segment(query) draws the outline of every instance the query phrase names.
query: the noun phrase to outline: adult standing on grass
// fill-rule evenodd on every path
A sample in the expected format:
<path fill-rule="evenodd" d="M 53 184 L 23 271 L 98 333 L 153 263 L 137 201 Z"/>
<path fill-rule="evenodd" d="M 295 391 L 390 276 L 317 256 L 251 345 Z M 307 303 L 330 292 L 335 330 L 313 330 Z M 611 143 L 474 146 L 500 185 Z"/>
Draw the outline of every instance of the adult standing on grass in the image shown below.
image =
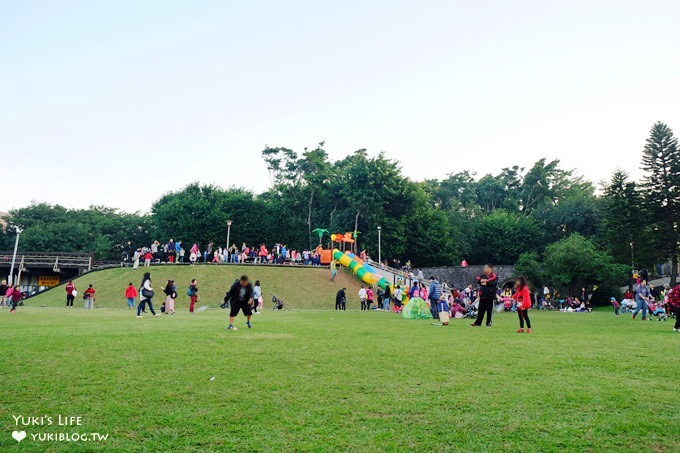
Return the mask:
<path fill-rule="evenodd" d="M 650 290 L 647 285 L 647 281 L 643 279 L 638 286 L 636 290 L 635 297 L 636 302 L 637 306 L 636 310 L 632 313 L 632 319 L 635 320 L 638 313 L 642 310 L 642 320 L 646 320 L 647 316 L 648 308 L 648 301 L 650 300 L 651 296 Z"/>
<path fill-rule="evenodd" d="M 358 293 L 358 296 L 360 300 L 361 310 L 364 311 L 366 310 L 366 306 L 367 292 L 364 286 L 362 285 Z"/>
<path fill-rule="evenodd" d="M 6 280 L 2 280 L 0 283 L 0 308 L 3 308 L 8 305 L 7 302 L 7 296 L 6 294 L 8 289 L 7 282 Z"/>
<path fill-rule="evenodd" d="M 135 305 L 135 300 L 138 295 L 137 289 L 135 287 L 131 281 L 125 291 L 125 297 L 127 300 L 127 304 L 129 309 L 134 309 Z"/>
<path fill-rule="evenodd" d="M 175 300 L 177 296 L 174 280 L 168 280 L 164 289 L 164 293 L 166 294 L 165 305 L 165 314 L 175 314 Z"/>
<path fill-rule="evenodd" d="M 131 262 L 132 252 L 132 248 L 131 243 L 129 240 L 124 247 L 123 250 L 122 256 L 123 262 L 121 267 L 128 267 Z"/>
<path fill-rule="evenodd" d="M 496 299 L 496 293 L 498 282 L 497 276 L 494 272 L 493 265 L 487 264 L 484 268 L 484 273 L 476 278 L 479 285 L 479 298 L 478 315 L 475 322 L 470 327 L 481 327 L 486 312 L 486 327 L 490 328 L 492 325 L 492 315 L 494 303 Z"/>
<path fill-rule="evenodd" d="M 528 285 L 525 277 L 521 276 L 517 280 L 514 287 L 515 291 L 512 297 L 515 301 L 519 319 L 520 327 L 517 332 L 520 333 L 525 333 L 524 327 L 525 321 L 527 328 L 526 333 L 532 333 L 530 318 L 529 320 L 528 311 L 531 306 L 531 297 Z"/>
<path fill-rule="evenodd" d="M 370 310 L 374 300 L 374 293 L 372 288 L 370 287 L 369 286 L 366 290 L 367 306 L 367 310 Z"/>
<path fill-rule="evenodd" d="M 434 319 L 438 319 L 438 303 L 441 296 L 442 292 L 441 286 L 437 278 L 433 276 L 429 278 L 430 284 L 428 294 L 430 305 L 430 310 Z"/>
<path fill-rule="evenodd" d="M 77 294 L 77 290 L 76 287 L 71 280 L 69 280 L 65 288 L 66 294 L 66 305 L 67 309 L 68 307 L 72 308 L 73 307 L 73 303 L 75 299 L 75 294 Z"/>
<path fill-rule="evenodd" d="M 196 279 L 192 279 L 192 280 L 189 286 L 188 295 L 190 298 L 190 305 L 189 309 L 190 313 L 194 313 L 194 306 L 198 299 L 198 283 Z"/>
<path fill-rule="evenodd" d="M 390 311 L 390 304 L 392 295 L 391 294 L 391 288 L 389 284 L 385 286 L 385 287 L 383 295 L 382 308 L 383 311 Z"/>
<path fill-rule="evenodd" d="M 16 311 L 16 307 L 17 307 L 22 298 L 22 294 L 19 285 L 16 285 L 13 290 L 12 292 L 11 299 L 11 306 L 10 313 L 14 313 Z"/>
<path fill-rule="evenodd" d="M 84 303 L 84 308 L 89 310 L 93 309 L 95 299 L 95 295 L 96 291 L 92 284 L 89 284 L 88 288 L 85 290 L 84 295 L 85 305 Z"/>
<path fill-rule="evenodd" d="M 137 314 L 137 318 L 142 318 L 141 313 L 144 309 L 147 304 L 150 310 L 154 317 L 160 316 L 154 311 L 152 300 L 154 296 L 154 292 L 151 284 L 151 280 L 150 273 L 146 272 L 143 277 L 142 282 L 140 286 L 140 301 L 138 305 Z"/>
<path fill-rule="evenodd" d="M 229 324 L 226 330 L 238 330 L 233 324 L 236 316 L 238 315 L 239 311 L 242 311 L 247 320 L 247 326 L 250 330 L 252 327 L 251 321 L 252 313 L 251 309 L 253 301 L 252 297 L 253 289 L 246 275 L 243 275 L 240 280 L 234 283 L 227 294 L 225 298 L 231 305 L 229 319 Z"/>
<path fill-rule="evenodd" d="M 133 270 L 136 271 L 138 270 L 140 262 L 141 249 L 136 249 L 133 256 Z"/>
<path fill-rule="evenodd" d="M 253 292 L 252 296 L 253 302 L 253 309 L 255 314 L 260 314 L 260 312 L 258 312 L 258 304 L 262 297 L 262 292 L 261 285 L 259 280 L 257 280 L 253 288 Z"/>
<path fill-rule="evenodd" d="M 339 290 L 336 294 L 336 299 L 335 310 L 346 311 L 346 288 L 343 287 L 343 288 Z"/>
<path fill-rule="evenodd" d="M 675 318 L 674 332 L 680 332 L 680 284 L 678 284 L 667 294 L 668 300 L 669 311 L 674 314 Z"/>

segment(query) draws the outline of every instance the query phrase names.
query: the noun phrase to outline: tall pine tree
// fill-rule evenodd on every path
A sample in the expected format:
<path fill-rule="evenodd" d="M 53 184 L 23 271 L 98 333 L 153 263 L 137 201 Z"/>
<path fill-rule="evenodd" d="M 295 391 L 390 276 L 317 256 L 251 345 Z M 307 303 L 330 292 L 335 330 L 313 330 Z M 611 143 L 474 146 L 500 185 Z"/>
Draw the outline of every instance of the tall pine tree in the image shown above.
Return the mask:
<path fill-rule="evenodd" d="M 657 122 L 652 127 L 643 152 L 642 166 L 646 173 L 643 186 L 645 190 L 643 203 L 650 215 L 641 221 L 649 221 L 654 224 L 655 229 L 653 238 L 658 245 L 658 249 L 672 262 L 671 285 L 675 284 L 677 279 L 678 257 L 678 243 L 680 239 L 680 229 L 678 223 L 680 219 L 680 151 L 677 140 L 672 131 L 665 123 Z"/>

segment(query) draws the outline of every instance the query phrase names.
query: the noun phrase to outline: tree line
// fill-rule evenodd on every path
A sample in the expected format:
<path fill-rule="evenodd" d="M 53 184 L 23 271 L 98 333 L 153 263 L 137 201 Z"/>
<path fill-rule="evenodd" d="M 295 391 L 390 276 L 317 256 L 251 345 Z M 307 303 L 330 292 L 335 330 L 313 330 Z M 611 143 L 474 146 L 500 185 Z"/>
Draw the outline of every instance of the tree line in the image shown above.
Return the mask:
<path fill-rule="evenodd" d="M 671 260 L 677 270 L 680 209 L 680 151 L 672 130 L 665 123 L 655 123 L 641 153 L 642 181 L 633 181 L 624 171 L 616 170 L 600 188 L 555 160 L 541 159 L 529 167 L 511 166 L 495 174 L 476 175 L 468 171 L 454 172 L 442 180 L 413 181 L 399 163 L 382 153 L 372 157 L 363 148 L 338 161 L 331 161 L 321 141 L 315 148 L 297 151 L 283 147 L 265 147 L 262 152 L 272 186 L 261 195 L 237 188 L 228 189 L 196 183 L 158 198 L 148 214 L 123 212 L 98 205 L 85 209 L 68 209 L 57 205 L 35 204 L 9 212 L 8 223 L 25 228 L 21 242 L 24 250 L 93 252 L 100 259 L 118 259 L 123 244 L 148 245 L 154 240 L 226 244 L 226 220 L 233 219 L 231 241 L 252 244 L 282 242 L 300 250 L 318 244 L 315 228 L 355 233 L 360 247 L 377 257 L 378 226 L 382 227 L 382 256 L 419 266 L 455 265 L 464 258 L 471 263 L 516 263 L 535 285 L 547 283 L 569 288 L 598 282 L 625 283 L 631 266 L 653 268 L 658 263 Z M 14 238 L 10 228 L 0 236 L 1 249 L 10 249 Z"/>

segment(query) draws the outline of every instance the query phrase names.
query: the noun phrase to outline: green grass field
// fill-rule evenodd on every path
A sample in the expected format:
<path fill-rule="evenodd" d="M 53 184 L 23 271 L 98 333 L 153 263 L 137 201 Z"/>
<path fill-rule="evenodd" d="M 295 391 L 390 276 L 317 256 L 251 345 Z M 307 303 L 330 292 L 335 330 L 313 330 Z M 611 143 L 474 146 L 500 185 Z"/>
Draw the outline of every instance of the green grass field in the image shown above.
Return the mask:
<path fill-rule="evenodd" d="M 326 268 L 306 268 L 293 266 L 213 265 L 198 265 L 194 267 L 173 265 L 157 265 L 147 269 L 141 268 L 137 271 L 127 268 L 116 268 L 90 273 L 73 280 L 81 294 L 92 283 L 97 291 L 95 307 L 122 308 L 127 307 L 124 293 L 128 283 L 132 282 L 136 287 L 140 286 L 143 273 L 147 270 L 151 272 L 154 289 L 158 295 L 154 301 L 156 308 L 162 303 L 162 291 L 168 279 L 175 279 L 178 295 L 176 310 L 187 309 L 189 300 L 186 294 L 190 281 L 194 278 L 198 279 L 201 304 L 215 307 L 221 303 L 226 292 L 235 279 L 246 273 L 253 283 L 261 279 L 265 307 L 271 307 L 271 292 L 284 299 L 293 309 L 320 308 L 333 308 L 335 303 L 335 294 L 340 287 L 346 287 L 348 294 L 357 294 L 361 283 L 348 272 L 339 272 L 335 284 L 329 283 L 330 271 Z M 38 306 L 61 307 L 65 305 L 64 284 L 25 302 L 29 306 Z M 82 307 L 83 301 L 79 296 L 74 305 Z"/>
<path fill-rule="evenodd" d="M 6 340 L 1 355 L 0 415 L 4 428 L 0 434 L 0 451 L 406 451 L 458 450 L 465 451 L 680 451 L 680 403 L 678 397 L 680 335 L 671 332 L 671 324 L 615 318 L 609 310 L 591 314 L 531 313 L 536 331 L 531 335 L 518 335 L 513 314 L 497 314 L 494 329 L 470 329 L 466 320 L 454 320 L 449 327 L 434 327 L 431 321 L 407 321 L 392 313 L 350 311 L 296 310 L 275 313 L 269 310 L 254 319 L 254 330 L 247 330 L 241 317 L 238 332 L 225 332 L 225 311 L 213 308 L 190 317 L 184 310 L 173 316 L 138 319 L 126 309 L 77 309 L 24 307 L 12 315 L 0 310 L 0 327 Z M 11 438 L 15 415 L 52 417 L 55 422 L 58 415 L 82 417 L 82 427 L 25 426 L 28 437 L 19 444 Z M 108 440 L 98 442 L 36 442 L 31 435 L 39 433 L 108 433 Z"/>

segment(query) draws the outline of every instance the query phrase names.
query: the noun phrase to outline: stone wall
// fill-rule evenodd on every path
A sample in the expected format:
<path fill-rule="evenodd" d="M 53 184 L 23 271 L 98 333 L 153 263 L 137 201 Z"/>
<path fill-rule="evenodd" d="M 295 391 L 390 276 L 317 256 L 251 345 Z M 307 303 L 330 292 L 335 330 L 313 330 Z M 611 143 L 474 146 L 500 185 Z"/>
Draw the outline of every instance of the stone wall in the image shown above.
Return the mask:
<path fill-rule="evenodd" d="M 476 266 L 462 267 L 458 266 L 452 267 L 423 268 L 413 270 L 414 275 L 418 275 L 418 271 L 422 270 L 424 278 L 427 280 L 432 276 L 436 277 L 440 283 L 446 283 L 450 287 L 454 287 L 461 288 L 475 283 L 475 278 L 483 273 L 483 265 Z M 514 270 L 512 265 L 498 265 L 493 268 L 499 279 L 499 284 L 502 285 L 512 279 Z"/>

